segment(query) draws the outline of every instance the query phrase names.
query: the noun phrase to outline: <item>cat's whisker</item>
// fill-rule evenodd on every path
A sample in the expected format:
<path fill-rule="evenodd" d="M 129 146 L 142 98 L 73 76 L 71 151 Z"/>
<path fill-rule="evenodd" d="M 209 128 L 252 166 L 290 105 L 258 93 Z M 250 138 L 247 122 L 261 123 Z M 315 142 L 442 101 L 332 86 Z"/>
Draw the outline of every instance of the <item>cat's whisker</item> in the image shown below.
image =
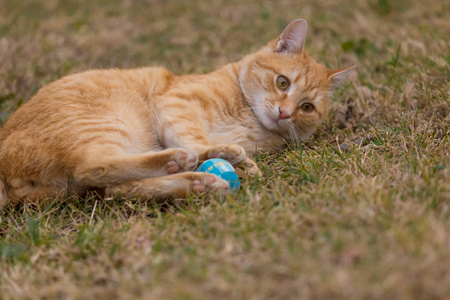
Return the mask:
<path fill-rule="evenodd" d="M 290 140 L 293 140 L 294 138 L 292 130 L 293 129 L 289 126 L 290 127 L 287 127 Z"/>
<path fill-rule="evenodd" d="M 300 145 L 301 138 L 299 133 L 300 129 L 298 128 L 293 124 L 287 128 L 291 137 L 294 142 L 295 142 L 298 148 Z"/>
<path fill-rule="evenodd" d="M 299 144 L 299 137 L 297 132 L 294 127 L 293 129 L 292 127 L 292 131 L 293 133 L 294 139 L 293 139 L 295 143 L 297 146 L 298 148 Z"/>

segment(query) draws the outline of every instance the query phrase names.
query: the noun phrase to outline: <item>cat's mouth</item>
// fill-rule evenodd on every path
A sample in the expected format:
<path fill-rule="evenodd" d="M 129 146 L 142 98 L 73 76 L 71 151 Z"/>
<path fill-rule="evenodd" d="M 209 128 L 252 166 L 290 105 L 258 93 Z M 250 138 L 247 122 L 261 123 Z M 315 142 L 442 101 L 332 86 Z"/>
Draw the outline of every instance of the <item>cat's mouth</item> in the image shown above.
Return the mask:
<path fill-rule="evenodd" d="M 268 119 L 274 124 L 275 124 L 279 126 L 279 122 L 277 121 L 279 121 L 277 117 L 274 117 L 269 114 L 267 114 Z"/>
<path fill-rule="evenodd" d="M 287 121 L 285 120 L 281 120 L 278 118 L 278 114 L 277 116 L 275 116 L 269 112 L 266 112 L 262 121 L 263 125 L 268 129 L 270 130 L 279 132 L 284 131 L 284 127 L 285 127 L 283 123 Z"/>
<path fill-rule="evenodd" d="M 271 111 L 270 109 L 259 106 L 258 105 L 254 111 L 254 114 L 259 121 L 267 130 L 274 131 L 280 133 L 284 132 L 285 128 L 284 123 L 288 120 L 281 120 L 279 119 L 279 115 L 276 110 Z"/>

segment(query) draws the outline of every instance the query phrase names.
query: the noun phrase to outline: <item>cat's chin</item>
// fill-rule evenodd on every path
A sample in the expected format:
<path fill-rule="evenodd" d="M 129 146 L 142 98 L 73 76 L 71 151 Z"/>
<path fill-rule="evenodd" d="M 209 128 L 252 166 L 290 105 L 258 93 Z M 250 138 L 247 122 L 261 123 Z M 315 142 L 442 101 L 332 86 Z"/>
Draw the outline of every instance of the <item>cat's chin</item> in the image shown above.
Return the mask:
<path fill-rule="evenodd" d="M 268 130 L 277 133 L 285 138 L 289 138 L 289 135 L 288 130 L 286 124 L 283 123 L 288 122 L 287 120 L 276 120 L 272 118 L 267 114 L 262 114 L 258 116 L 258 118 L 262 125 Z"/>
<path fill-rule="evenodd" d="M 265 113 L 263 114 L 259 114 L 258 117 L 259 120 L 266 129 L 273 131 L 277 131 L 281 129 L 281 127 L 278 121 L 272 118 L 268 115 Z"/>

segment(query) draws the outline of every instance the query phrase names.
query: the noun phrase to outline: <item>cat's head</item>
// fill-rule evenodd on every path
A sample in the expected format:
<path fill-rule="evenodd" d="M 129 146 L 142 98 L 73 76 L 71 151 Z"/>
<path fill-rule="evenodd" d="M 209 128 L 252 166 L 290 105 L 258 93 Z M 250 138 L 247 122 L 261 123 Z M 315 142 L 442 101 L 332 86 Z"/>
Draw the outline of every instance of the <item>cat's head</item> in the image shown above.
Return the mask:
<path fill-rule="evenodd" d="M 348 68 L 335 70 L 329 69 L 319 64 L 306 54 L 304 48 L 308 26 L 306 21 L 301 18 L 290 23 L 278 38 L 274 39 L 259 51 L 243 60 L 243 66 L 239 75 L 240 85 L 247 101 L 255 115 L 265 128 L 277 132 L 286 137 L 296 140 L 305 139 L 314 132 L 317 127 L 327 115 L 329 98 L 334 87 L 342 81 L 355 66 Z"/>

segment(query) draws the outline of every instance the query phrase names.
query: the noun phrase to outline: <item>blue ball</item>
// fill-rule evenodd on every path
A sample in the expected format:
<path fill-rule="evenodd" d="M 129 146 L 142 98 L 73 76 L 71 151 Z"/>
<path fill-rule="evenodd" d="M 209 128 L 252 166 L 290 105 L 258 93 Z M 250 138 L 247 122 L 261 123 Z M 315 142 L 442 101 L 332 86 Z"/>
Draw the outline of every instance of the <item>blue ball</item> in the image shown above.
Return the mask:
<path fill-rule="evenodd" d="M 236 191 L 240 188 L 239 176 L 233 171 L 235 170 L 231 164 L 227 161 L 223 159 L 217 158 L 213 158 L 215 159 L 210 159 L 201 164 L 196 170 L 198 172 L 202 172 L 214 174 L 227 181 L 230 183 L 230 188 L 232 191 Z"/>

